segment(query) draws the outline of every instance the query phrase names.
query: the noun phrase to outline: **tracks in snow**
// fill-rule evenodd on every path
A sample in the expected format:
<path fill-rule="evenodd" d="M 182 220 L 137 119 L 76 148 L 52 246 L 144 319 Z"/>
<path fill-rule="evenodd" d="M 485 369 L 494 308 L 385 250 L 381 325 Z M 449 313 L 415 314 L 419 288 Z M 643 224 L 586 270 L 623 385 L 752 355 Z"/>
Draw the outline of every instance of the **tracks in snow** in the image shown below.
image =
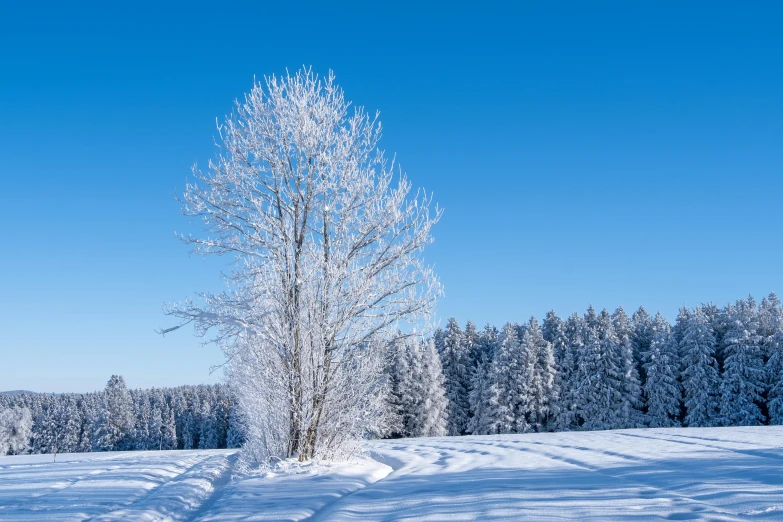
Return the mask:
<path fill-rule="evenodd" d="M 130 504 L 92 518 L 92 522 L 102 522 L 132 520 L 136 521 L 179 520 L 193 520 L 212 506 L 219 498 L 230 479 L 236 457 L 236 453 L 230 454 L 207 455 L 170 480 L 163 482 L 145 494 L 137 498 Z"/>

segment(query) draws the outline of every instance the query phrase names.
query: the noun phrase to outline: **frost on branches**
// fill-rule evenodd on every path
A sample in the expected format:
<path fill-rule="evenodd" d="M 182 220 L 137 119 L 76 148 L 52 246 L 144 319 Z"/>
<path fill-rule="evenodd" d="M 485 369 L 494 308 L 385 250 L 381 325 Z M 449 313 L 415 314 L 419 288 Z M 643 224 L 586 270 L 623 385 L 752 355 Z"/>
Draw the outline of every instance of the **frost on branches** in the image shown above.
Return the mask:
<path fill-rule="evenodd" d="M 429 232 L 440 216 L 440 210 L 430 211 L 431 198 L 422 193 L 411 194 L 411 185 L 378 148 L 381 124 L 359 108 L 351 110 L 332 75 L 322 79 L 306 70 L 257 84 L 220 127 L 219 155 L 206 172 L 194 169 L 196 181 L 185 188 L 183 214 L 202 220 L 206 234 L 183 239 L 200 254 L 232 256 L 234 264 L 223 294 L 202 294 L 200 303 L 188 302 L 168 310 L 171 314 L 193 324 L 200 336 L 213 329 L 229 360 L 228 378 L 237 396 L 239 416 L 244 424 L 247 453 L 261 462 L 271 458 L 341 458 L 351 454 L 362 437 L 386 429 L 384 353 L 401 329 L 426 325 L 440 286 L 431 269 L 422 262 L 422 249 L 433 241 Z"/>

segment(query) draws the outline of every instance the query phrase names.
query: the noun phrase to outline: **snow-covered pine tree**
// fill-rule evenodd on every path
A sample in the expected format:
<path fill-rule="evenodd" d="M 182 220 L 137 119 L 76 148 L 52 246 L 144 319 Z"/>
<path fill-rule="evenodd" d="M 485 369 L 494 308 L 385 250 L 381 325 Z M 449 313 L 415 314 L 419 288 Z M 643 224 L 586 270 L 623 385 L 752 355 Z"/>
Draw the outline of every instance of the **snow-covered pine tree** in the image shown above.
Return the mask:
<path fill-rule="evenodd" d="M 229 412 L 229 422 L 227 436 L 227 441 L 226 448 L 240 448 L 244 440 L 243 429 L 241 423 L 241 421 L 238 416 L 238 410 L 233 404 Z"/>
<path fill-rule="evenodd" d="M 710 325 L 710 320 L 702 308 L 696 308 L 685 320 L 681 339 L 679 345 L 679 351 L 682 363 L 682 380 L 683 398 L 686 411 L 683 423 L 687 426 L 704 427 L 716 425 L 717 416 L 720 378 L 715 353 L 715 338 Z"/>
<path fill-rule="evenodd" d="M 687 307 L 683 306 L 679 309 L 674 326 L 672 326 L 671 330 L 671 334 L 678 346 L 679 346 L 682 340 L 685 330 L 687 327 L 691 312 Z"/>
<path fill-rule="evenodd" d="M 201 406 L 201 419 L 199 443 L 199 448 L 203 449 L 220 448 L 220 432 L 219 419 L 216 413 L 215 405 L 209 400 L 205 400 Z"/>
<path fill-rule="evenodd" d="M 681 306 L 678 312 L 678 315 L 673 326 L 671 328 L 671 336 L 678 350 L 678 356 L 680 361 L 680 365 L 682 364 L 682 354 L 679 350 L 684 333 L 687 326 L 688 320 L 692 312 L 685 306 Z M 686 408 L 682 399 L 680 402 L 680 413 L 678 416 L 680 420 L 683 420 L 686 414 Z M 680 366 L 680 371 L 678 378 L 678 382 L 680 382 L 680 389 L 682 393 L 682 366 Z"/>
<path fill-rule="evenodd" d="M 93 450 L 94 430 L 98 421 L 100 399 L 98 393 L 89 393 L 82 396 L 79 403 L 80 425 L 80 430 L 79 441 L 77 449 L 78 452 L 89 452 Z"/>
<path fill-rule="evenodd" d="M 493 421 L 490 412 L 490 405 L 492 398 L 491 365 L 491 361 L 487 361 L 482 353 L 482 358 L 479 363 L 473 376 L 470 398 L 470 406 L 472 414 L 468 426 L 468 432 L 472 434 L 481 435 L 493 433 Z"/>
<path fill-rule="evenodd" d="M 477 365 L 482 348 L 481 336 L 477 330 L 475 325 L 472 321 L 468 321 L 463 333 L 463 339 L 464 345 L 463 350 L 468 364 L 469 374 L 468 376 L 469 380 Z"/>
<path fill-rule="evenodd" d="M 158 450 L 162 449 L 163 417 L 163 413 L 159 404 L 153 400 L 150 407 L 150 411 L 147 428 L 147 449 L 152 450 L 156 449 Z"/>
<path fill-rule="evenodd" d="M 514 369 L 516 370 L 511 381 L 509 389 L 513 406 L 512 414 L 516 420 L 513 433 L 522 433 L 533 431 L 538 423 L 536 416 L 537 410 L 536 369 L 538 350 L 536 345 L 538 338 L 542 339 L 536 322 L 536 332 L 530 332 L 530 322 L 517 327 L 518 347 Z"/>
<path fill-rule="evenodd" d="M 413 357 L 410 339 L 400 337 L 393 342 L 392 348 L 388 351 L 387 374 L 389 379 L 388 398 L 391 420 L 388 424 L 389 431 L 388 435 L 395 437 L 401 437 L 410 436 L 412 418 L 414 414 L 415 402 L 419 394 L 413 389 L 421 385 L 413 377 Z"/>
<path fill-rule="evenodd" d="M 732 318 L 734 315 L 734 304 L 728 303 L 723 308 L 711 303 L 701 306 L 709 320 L 710 327 L 715 336 L 716 342 L 716 348 L 715 357 L 722 375 L 724 367 L 724 338 L 732 326 Z"/>
<path fill-rule="evenodd" d="M 25 407 L 18 407 L 10 408 L 6 405 L 0 408 L 0 457 L 7 454 L 16 455 L 24 453 L 29 447 L 32 436 L 32 416 L 30 410 Z"/>
<path fill-rule="evenodd" d="M 644 307 L 640 306 L 638 310 L 632 314 L 632 325 L 634 329 L 633 340 L 633 354 L 637 369 L 639 373 L 640 385 L 644 386 L 646 382 L 646 372 L 644 368 L 643 354 L 648 353 L 653 334 L 652 319 Z M 643 411 L 647 408 L 642 404 Z"/>
<path fill-rule="evenodd" d="M 679 347 L 671 335 L 671 328 L 669 324 L 658 312 L 652 322 L 652 335 L 648 351 L 643 353 L 644 367 L 647 379 L 643 387 L 647 409 L 647 424 L 651 427 L 673 427 L 680 425 L 678 417 L 680 413 L 681 391 L 677 378 L 679 374 Z"/>
<path fill-rule="evenodd" d="M 94 447 L 101 451 L 112 451 L 128 449 L 131 434 L 134 426 L 133 407 L 132 399 L 122 376 L 112 375 L 104 390 L 94 433 Z"/>
<path fill-rule="evenodd" d="M 596 316 L 591 306 L 585 318 L 585 323 L 595 325 L 586 328 L 584 356 L 580 360 L 582 408 L 580 414 L 582 418 L 582 429 L 592 430 L 611 429 L 622 426 L 622 396 L 621 366 L 618 360 L 619 351 L 619 342 L 613 328 L 611 316 L 605 309 Z"/>
<path fill-rule="evenodd" d="M 481 349 L 480 353 L 486 361 L 491 361 L 494 357 L 495 351 L 497 347 L 500 333 L 494 325 L 486 324 L 480 337 Z"/>
<path fill-rule="evenodd" d="M 151 406 L 147 395 L 144 390 L 132 390 L 131 394 L 134 406 L 134 425 L 131 437 L 130 448 L 138 450 L 143 450 L 152 449 L 151 440 L 149 429 L 151 410 Z"/>
<path fill-rule="evenodd" d="M 433 340 L 431 339 L 425 342 L 419 342 L 418 346 L 421 351 L 421 358 L 422 362 L 420 378 L 423 385 L 422 389 L 423 394 L 418 413 L 418 435 L 427 437 L 434 436 L 442 436 L 447 434 L 448 412 L 448 402 L 445 395 L 444 378 L 440 358 Z"/>
<path fill-rule="evenodd" d="M 464 429 L 464 433 L 470 433 L 468 425 L 470 425 L 473 414 L 470 404 L 470 397 L 472 390 L 472 385 L 479 361 L 482 348 L 481 337 L 475 325 L 472 321 L 468 320 L 463 333 L 463 352 L 465 357 L 466 373 L 464 384 L 467 391 L 467 416 L 468 418 Z"/>
<path fill-rule="evenodd" d="M 762 303 L 760 307 L 760 315 L 763 319 L 764 329 L 764 337 L 762 341 L 766 359 L 765 368 L 767 408 L 768 414 L 768 423 L 774 425 L 783 425 L 783 305 L 773 291 Z"/>
<path fill-rule="evenodd" d="M 449 405 L 448 416 L 448 435 L 461 435 L 466 433 L 469 416 L 469 396 L 470 376 L 468 358 L 465 349 L 464 335 L 456 320 L 452 317 L 448 322 L 442 341 L 442 347 L 440 353 L 442 367 L 445 380 L 445 389 Z"/>
<path fill-rule="evenodd" d="M 498 340 L 498 330 L 487 323 L 479 339 L 480 349 L 476 356 L 476 368 L 472 376 L 469 400 L 471 415 L 468 426 L 468 432 L 474 434 L 492 434 L 493 426 L 490 405 L 492 394 L 491 367 Z"/>
<path fill-rule="evenodd" d="M 727 309 L 726 317 L 730 326 L 723 339 L 723 347 L 724 363 L 720 389 L 721 394 L 720 423 L 726 426 L 751 426 L 761 424 L 765 419 L 760 407 L 763 401 L 761 394 L 764 390 L 765 372 L 761 344 L 761 338 L 758 333 L 758 316 L 753 298 L 737 301 L 735 309 Z"/>
<path fill-rule="evenodd" d="M 563 331 L 563 321 L 553 309 L 547 312 L 544 320 L 541 326 L 541 330 L 543 338 L 554 345 L 556 337 Z"/>
<path fill-rule="evenodd" d="M 80 411 L 76 396 L 72 394 L 66 394 L 56 397 L 57 407 L 58 422 L 61 432 L 59 435 L 60 443 L 58 448 L 60 453 L 68 453 L 77 452 L 79 448 L 81 427 Z"/>
<path fill-rule="evenodd" d="M 536 318 L 531 317 L 523 335 L 522 344 L 527 350 L 527 356 L 532 363 L 532 374 L 530 382 L 528 410 L 528 423 L 533 430 L 539 432 L 549 429 L 554 414 L 557 410 L 557 406 L 559 399 L 559 388 L 556 382 L 556 367 L 552 343 L 544 339 Z"/>
<path fill-rule="evenodd" d="M 413 437 L 424 436 L 440 436 L 446 434 L 446 426 L 448 403 L 445 396 L 444 379 L 438 354 L 433 341 L 425 342 L 412 337 L 398 339 L 391 351 L 394 355 L 388 370 L 390 379 L 389 400 L 395 417 L 394 430 L 390 432 L 391 436 Z"/>
<path fill-rule="evenodd" d="M 633 428 L 642 427 L 644 423 L 642 412 L 642 390 L 636 361 L 634 355 L 634 327 L 622 306 L 617 308 L 612 316 L 612 322 L 617 339 L 619 352 L 617 356 L 621 373 L 621 391 L 622 395 L 619 413 L 621 428 Z"/>
<path fill-rule="evenodd" d="M 518 390 L 518 383 L 522 381 L 520 373 L 520 344 L 517 336 L 518 326 L 511 323 L 506 323 L 500 333 L 490 373 L 491 391 L 491 397 L 488 407 L 488 418 L 493 419 L 488 433 L 518 433 L 520 423 L 517 414 L 524 409 L 524 405 L 520 404 L 520 396 Z M 523 418 L 521 424 L 525 424 Z"/>
<path fill-rule="evenodd" d="M 562 319 L 558 317 L 555 311 L 551 310 L 547 315 L 542 326 L 542 334 L 545 340 L 551 343 L 555 365 L 554 366 L 555 377 L 554 382 L 554 389 L 557 395 L 557 400 L 550 407 L 550 414 L 548 424 L 548 429 L 553 431 L 557 429 L 558 418 L 562 404 L 562 397 L 566 392 L 565 388 L 568 376 L 566 374 L 573 368 L 567 368 L 569 355 L 568 353 L 569 345 L 568 338 L 566 334 L 565 324 Z"/>
<path fill-rule="evenodd" d="M 177 449 L 177 442 L 176 423 L 173 410 L 169 407 L 162 405 L 162 418 L 163 420 L 161 449 L 168 450 Z"/>
<path fill-rule="evenodd" d="M 55 394 L 42 396 L 40 403 L 41 407 L 34 419 L 34 453 L 56 454 L 61 452 L 65 438 L 65 430 L 62 423 L 65 418 L 61 410 L 62 407 Z"/>
<path fill-rule="evenodd" d="M 582 403 L 582 398 L 580 394 L 580 375 L 579 368 L 584 350 L 584 322 L 578 314 L 574 312 L 565 322 L 563 327 L 567 345 L 558 366 L 561 384 L 558 416 L 555 421 L 555 431 L 566 431 L 578 429 L 580 420 L 579 413 Z"/>

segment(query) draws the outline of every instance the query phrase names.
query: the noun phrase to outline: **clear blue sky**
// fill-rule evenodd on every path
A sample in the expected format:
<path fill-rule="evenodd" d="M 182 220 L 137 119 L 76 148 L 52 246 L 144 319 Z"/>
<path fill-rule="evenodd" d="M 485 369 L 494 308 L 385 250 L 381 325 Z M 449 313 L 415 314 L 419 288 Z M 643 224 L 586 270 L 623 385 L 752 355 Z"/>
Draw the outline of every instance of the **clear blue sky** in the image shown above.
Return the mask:
<path fill-rule="evenodd" d="M 350 100 L 380 114 L 385 128 L 383 146 L 396 156 L 414 183 L 433 192 L 446 211 L 428 255 L 447 289 L 438 317 L 496 323 L 542 316 L 552 307 L 564 315 L 589 306 L 634 309 L 642 304 L 673 319 L 679 306 L 783 291 L 783 39 L 780 2 L 725 3 L 641 2 L 482 2 L 431 8 L 424 2 L 329 4 L 241 1 L 167 6 L 165 2 L 109 4 L 6 2 L 0 14 L 0 223 L 0 390 L 87 391 L 102 387 L 112 373 L 121 373 L 133 388 L 217 381 L 207 370 L 222 358 L 216 346 L 202 347 L 189 330 L 161 338 L 152 330 L 172 324 L 161 312 L 162 302 L 180 300 L 198 290 L 219 290 L 221 262 L 191 257 L 172 232 L 190 230 L 175 201 L 195 160 L 204 165 L 214 152 L 215 123 L 252 84 L 253 78 L 310 65 L 322 75 L 332 68 Z"/>

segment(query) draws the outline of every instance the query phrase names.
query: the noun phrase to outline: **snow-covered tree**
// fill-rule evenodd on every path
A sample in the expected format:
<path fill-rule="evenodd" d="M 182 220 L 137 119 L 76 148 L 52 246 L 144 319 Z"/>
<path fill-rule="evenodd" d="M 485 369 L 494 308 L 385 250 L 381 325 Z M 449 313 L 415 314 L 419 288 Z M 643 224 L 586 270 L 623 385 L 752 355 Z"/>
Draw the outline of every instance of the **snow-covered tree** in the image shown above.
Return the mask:
<path fill-rule="evenodd" d="M 721 424 L 728 426 L 746 426 L 759 425 L 765 419 L 760 407 L 763 402 L 762 395 L 766 378 L 760 337 L 758 333 L 758 316 L 753 299 L 738 300 L 735 308 L 727 310 L 726 316 L 730 326 L 723 339 L 723 349 L 724 363 L 720 389 L 721 397 L 720 418 Z"/>
<path fill-rule="evenodd" d="M 141 389 L 131 393 L 134 407 L 134 425 L 129 446 L 134 449 L 141 450 L 152 449 L 151 437 L 149 429 L 151 420 L 152 411 L 148 396 Z"/>
<path fill-rule="evenodd" d="M 387 426 L 386 436 L 397 437 L 411 436 L 411 423 L 419 394 L 418 387 L 422 384 L 414 379 L 414 357 L 412 344 L 410 339 L 400 338 L 393 342 L 388 354 L 387 368 L 388 382 L 388 401 L 390 413 L 390 420 Z"/>
<path fill-rule="evenodd" d="M 28 449 L 32 435 L 32 415 L 28 408 L 21 407 L 19 408 L 10 408 L 0 410 L 0 456 L 8 454 L 14 455 L 23 453 Z"/>
<path fill-rule="evenodd" d="M 473 434 L 488 434 L 493 432 L 493 420 L 490 405 L 492 398 L 492 391 L 491 370 L 498 340 L 498 332 L 496 328 L 487 324 L 479 338 L 480 348 L 475 356 L 476 367 L 471 378 L 471 388 L 469 400 L 471 416 L 468 424 L 467 431 Z"/>
<path fill-rule="evenodd" d="M 526 425 L 523 415 L 526 405 L 519 389 L 523 379 L 523 364 L 519 340 L 517 336 L 518 326 L 508 322 L 501 330 L 490 372 L 491 391 L 488 416 L 493 420 L 486 433 L 513 433 L 525 431 Z"/>
<path fill-rule="evenodd" d="M 443 374 L 438 353 L 432 340 L 426 343 L 414 338 L 400 339 L 395 343 L 393 359 L 389 365 L 390 387 L 390 401 L 396 421 L 390 435 L 395 436 L 413 437 L 422 436 L 441 436 L 447 433 L 448 402 L 445 394 Z"/>
<path fill-rule="evenodd" d="M 579 395 L 581 406 L 578 413 L 582 419 L 581 425 L 583 429 L 591 430 L 610 429 L 622 427 L 623 396 L 622 367 L 618 356 L 620 352 L 618 339 L 615 333 L 610 314 L 605 309 L 597 316 L 590 306 L 585 317 L 585 346 L 578 370 L 579 376 Z"/>
<path fill-rule="evenodd" d="M 783 306 L 774 292 L 765 298 L 760 306 L 760 322 L 762 322 L 763 334 L 762 342 L 766 359 L 765 368 L 767 404 L 769 424 L 778 425 L 783 424 Z"/>
<path fill-rule="evenodd" d="M 450 318 L 442 336 L 440 354 L 445 382 L 446 396 L 449 404 L 448 417 L 448 435 L 461 435 L 466 432 L 469 419 L 469 405 L 470 379 L 471 375 L 465 336 L 455 318 Z"/>
<path fill-rule="evenodd" d="M 679 309 L 678 314 L 674 325 L 671 329 L 671 335 L 679 347 L 686 329 L 688 325 L 691 314 L 692 312 L 686 307 L 684 306 Z"/>
<path fill-rule="evenodd" d="M 686 411 L 684 422 L 687 426 L 703 427 L 716 425 L 718 409 L 718 402 L 720 378 L 715 357 L 715 338 L 711 328 L 709 319 L 701 308 L 696 308 L 685 320 L 682 337 L 679 343 L 679 352 L 681 357 L 683 398 Z"/>
<path fill-rule="evenodd" d="M 463 332 L 463 338 L 464 346 L 463 350 L 468 364 L 468 375 L 467 380 L 469 385 L 472 375 L 476 368 L 483 348 L 481 337 L 475 325 L 472 321 L 468 321 Z"/>
<path fill-rule="evenodd" d="M 226 448 L 239 448 L 244 442 L 244 434 L 242 424 L 238 416 L 238 412 L 236 407 L 232 405 L 229 414 L 229 424 L 227 434 L 227 439 Z"/>
<path fill-rule="evenodd" d="M 651 327 L 652 333 L 648 350 L 643 354 L 644 368 L 647 378 L 643 388 L 647 409 L 647 422 L 650 427 L 671 427 L 680 425 L 678 418 L 680 413 L 681 390 L 677 379 L 679 374 L 679 348 L 671 333 L 671 326 L 658 312 L 652 321 Z"/>
<path fill-rule="evenodd" d="M 430 232 L 441 212 L 430 212 L 430 199 L 422 193 L 411 194 L 411 184 L 403 174 L 397 174 L 378 146 L 381 125 L 359 108 L 352 111 L 331 74 L 323 79 L 306 70 L 280 78 L 272 77 L 256 85 L 219 128 L 221 144 L 218 156 L 207 172 L 193 170 L 197 181 L 186 186 L 183 213 L 202 220 L 207 234 L 184 238 L 199 253 L 233 256 L 235 271 L 227 279 L 228 290 L 218 295 L 204 295 L 202 303 L 187 302 L 168 311 L 185 322 L 193 321 L 198 335 L 212 331 L 232 362 L 228 375 L 246 426 L 246 454 L 263 462 L 269 457 L 334 458 L 350 456 L 365 435 L 384 426 L 383 353 L 401 325 L 426 325 L 440 285 L 421 255 L 432 239 Z"/>
<path fill-rule="evenodd" d="M 559 398 L 559 388 L 556 382 L 556 367 L 552 343 L 544 339 L 540 328 L 536 319 L 532 316 L 526 326 L 522 339 L 523 350 L 527 352 L 526 356 L 532 363 L 532 372 L 529 388 L 527 392 L 529 398 L 527 408 L 528 423 L 534 431 L 543 431 L 549 428 L 557 409 Z"/>
<path fill-rule="evenodd" d="M 643 354 L 648 353 L 653 334 L 652 318 L 644 308 L 640 306 L 638 310 L 632 314 L 632 323 L 634 330 L 632 343 L 633 347 L 633 354 L 636 365 L 639 370 L 640 385 L 644 385 L 646 381 L 646 374 L 644 366 Z"/>
<path fill-rule="evenodd" d="M 97 449 L 103 451 L 112 451 L 130 449 L 132 431 L 135 424 L 134 420 L 132 399 L 122 376 L 112 375 L 104 390 L 94 432 L 94 441 L 93 446 Z"/>
<path fill-rule="evenodd" d="M 630 320 L 622 307 L 618 307 L 612 315 L 612 321 L 618 344 L 617 347 L 618 351 L 617 358 L 620 371 L 621 387 L 621 401 L 619 413 L 620 428 L 635 428 L 644 426 L 642 411 L 642 389 L 636 361 L 634 355 L 634 340 L 635 330 Z"/>
<path fill-rule="evenodd" d="M 558 363 L 561 385 L 558 415 L 555 421 L 555 429 L 559 431 L 567 431 L 579 428 L 580 419 L 579 413 L 583 405 L 582 400 L 580 374 L 579 370 L 585 347 L 584 342 L 585 325 L 582 318 L 575 312 L 565 322 L 563 328 L 567 345 Z"/>
<path fill-rule="evenodd" d="M 418 414 L 418 433 L 422 436 L 441 436 L 447 434 L 448 414 L 448 404 L 445 393 L 444 378 L 439 355 L 433 340 L 423 343 L 419 343 L 421 354 L 422 364 L 421 379 L 423 384 L 422 397 Z"/>
<path fill-rule="evenodd" d="M 554 360 L 554 389 L 557 395 L 557 400 L 550 407 L 549 429 L 553 430 L 557 429 L 556 423 L 559 416 L 565 384 L 564 379 L 565 368 L 564 368 L 568 350 L 568 340 L 565 329 L 565 324 L 562 319 L 558 316 L 554 310 L 550 310 L 547 314 L 541 328 L 543 338 L 548 342 L 552 344 L 552 348 Z"/>
<path fill-rule="evenodd" d="M 58 450 L 62 453 L 69 453 L 78 451 L 80 442 L 81 428 L 78 400 L 73 394 L 66 394 L 58 398 L 56 408 L 60 433 L 58 434 L 60 441 Z"/>
<path fill-rule="evenodd" d="M 493 420 L 491 413 L 490 405 L 492 398 L 491 363 L 482 354 L 482 359 L 479 363 L 476 370 L 473 375 L 472 384 L 472 388 L 470 394 L 470 404 L 472 415 L 468 424 L 467 431 L 472 434 L 488 434 L 492 433 Z"/>

